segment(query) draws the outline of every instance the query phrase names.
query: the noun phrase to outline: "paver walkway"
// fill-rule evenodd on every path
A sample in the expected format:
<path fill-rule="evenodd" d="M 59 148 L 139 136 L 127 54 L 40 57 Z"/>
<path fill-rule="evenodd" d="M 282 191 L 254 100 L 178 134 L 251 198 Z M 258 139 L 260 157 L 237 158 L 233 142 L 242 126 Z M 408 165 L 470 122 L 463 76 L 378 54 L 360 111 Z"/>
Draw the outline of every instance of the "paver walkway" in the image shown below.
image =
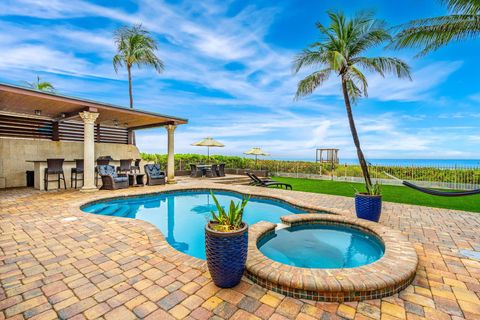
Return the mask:
<path fill-rule="evenodd" d="M 480 214 L 398 204 L 385 203 L 381 223 L 404 232 L 416 248 L 420 261 L 415 282 L 401 293 L 387 298 L 356 303 L 325 303 L 292 299 L 266 290 L 245 280 L 233 289 L 218 289 L 212 283 L 204 263 L 194 263 L 192 259 L 171 249 L 154 227 L 138 220 L 97 216 L 79 212 L 78 205 L 91 199 L 112 196 L 190 187 L 210 187 L 210 183 L 185 181 L 173 186 L 159 186 L 86 194 L 74 191 L 58 192 L 39 192 L 29 189 L 0 191 L 0 319 L 56 319 L 111 319 L 115 320 L 140 318 L 155 319 L 409 319 L 480 319 L 480 261 L 464 258 L 457 252 L 460 248 L 480 251 Z M 351 198 L 240 186 L 221 186 L 241 191 L 255 190 L 262 194 L 280 196 L 298 203 L 307 203 L 348 215 L 353 215 L 353 202 Z"/>

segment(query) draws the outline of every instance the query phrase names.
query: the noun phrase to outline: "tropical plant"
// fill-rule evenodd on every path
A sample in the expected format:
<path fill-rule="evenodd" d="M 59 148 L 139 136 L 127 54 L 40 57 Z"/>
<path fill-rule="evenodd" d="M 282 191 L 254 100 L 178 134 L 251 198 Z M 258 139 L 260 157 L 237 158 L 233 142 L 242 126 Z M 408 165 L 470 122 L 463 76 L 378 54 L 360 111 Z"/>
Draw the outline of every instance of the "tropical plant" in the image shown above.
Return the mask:
<path fill-rule="evenodd" d="M 344 101 L 348 117 L 349 125 L 368 192 L 372 189 L 372 184 L 366 161 L 360 143 L 352 112 L 351 101 L 355 103 L 362 96 L 367 97 L 367 79 L 360 69 L 380 74 L 383 78 L 386 73 L 392 73 L 401 78 L 405 77 L 410 78 L 410 68 L 406 63 L 396 57 L 367 57 L 363 55 L 366 51 L 392 39 L 384 22 L 373 18 L 371 13 L 358 14 L 352 19 L 346 18 L 344 14 L 329 12 L 330 24 L 326 26 L 319 22 L 315 24 L 321 36 L 320 41 L 314 43 L 297 55 L 294 61 L 294 73 L 297 74 L 300 70 L 308 68 L 321 68 L 309 75 L 299 82 L 295 98 L 297 99 L 312 94 L 316 88 L 320 87 L 333 73 L 340 78 Z"/>
<path fill-rule="evenodd" d="M 365 192 L 363 192 L 354 187 L 353 188 L 357 194 L 365 194 L 373 196 L 376 195 L 381 195 L 381 186 L 378 182 L 378 181 L 374 183 L 370 189 Z"/>
<path fill-rule="evenodd" d="M 159 73 L 163 72 L 164 68 L 163 62 L 156 56 L 157 44 L 149 32 L 144 29 L 141 24 L 130 27 L 125 26 L 116 30 L 114 35 L 115 43 L 117 47 L 117 53 L 113 58 L 113 65 L 116 72 L 118 73 L 118 69 L 125 66 L 127 68 L 129 85 L 130 108 L 133 108 L 132 78 L 132 74 L 131 70 L 134 65 L 141 69 L 142 66 L 153 67 Z"/>
<path fill-rule="evenodd" d="M 469 39 L 474 39 L 480 36 L 480 0 L 441 0 L 447 7 L 451 14 L 444 16 L 414 20 L 402 26 L 402 30 L 395 36 L 394 43 L 394 47 L 399 48 L 412 47 L 421 49 L 417 56 L 421 56 L 426 54 L 448 44 L 453 41 L 457 41 Z"/>
<path fill-rule="evenodd" d="M 214 230 L 222 232 L 227 232 L 234 231 L 241 228 L 243 221 L 243 215 L 244 209 L 248 202 L 250 197 L 243 196 L 242 201 L 235 204 L 233 200 L 231 200 L 230 205 L 227 212 L 220 204 L 215 196 L 211 190 L 210 192 L 212 197 L 215 203 L 218 213 L 217 215 L 213 210 L 211 212 L 213 224 L 211 226 Z"/>
<path fill-rule="evenodd" d="M 46 81 L 42 81 L 40 77 L 37 74 L 37 77 L 36 82 L 29 82 L 25 81 L 25 82 L 27 85 L 29 87 L 36 90 L 48 92 L 53 93 L 57 90 L 55 88 L 50 82 Z"/>

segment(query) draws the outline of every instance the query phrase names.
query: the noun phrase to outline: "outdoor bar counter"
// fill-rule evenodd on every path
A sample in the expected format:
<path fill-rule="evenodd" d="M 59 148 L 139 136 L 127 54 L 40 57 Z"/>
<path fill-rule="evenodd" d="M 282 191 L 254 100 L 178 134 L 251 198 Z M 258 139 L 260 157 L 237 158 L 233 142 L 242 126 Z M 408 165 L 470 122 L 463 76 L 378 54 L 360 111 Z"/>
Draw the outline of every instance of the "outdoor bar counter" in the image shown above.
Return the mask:
<path fill-rule="evenodd" d="M 25 161 L 34 164 L 34 189 L 44 190 L 44 172 L 47 167 L 47 160 L 46 159 L 42 160 L 27 160 Z M 63 165 L 63 169 L 65 177 L 67 188 L 70 188 L 71 182 L 70 183 L 71 175 L 71 168 L 75 168 L 76 164 L 75 159 L 65 159 Z M 49 182 L 48 189 L 50 190 L 57 189 L 58 185 L 56 181 L 51 181 L 53 182 Z M 115 166 L 115 168 L 120 165 L 120 160 L 110 160 L 109 165 Z M 79 180 L 77 183 L 77 188 L 81 188 L 83 185 L 83 181 Z M 53 180 L 56 179 L 56 174 L 49 175 L 49 180 Z M 102 183 L 101 179 L 98 179 L 98 187 L 101 187 Z M 82 173 L 77 176 L 81 179 L 84 175 Z M 60 182 L 61 189 L 63 189 L 63 181 Z"/>

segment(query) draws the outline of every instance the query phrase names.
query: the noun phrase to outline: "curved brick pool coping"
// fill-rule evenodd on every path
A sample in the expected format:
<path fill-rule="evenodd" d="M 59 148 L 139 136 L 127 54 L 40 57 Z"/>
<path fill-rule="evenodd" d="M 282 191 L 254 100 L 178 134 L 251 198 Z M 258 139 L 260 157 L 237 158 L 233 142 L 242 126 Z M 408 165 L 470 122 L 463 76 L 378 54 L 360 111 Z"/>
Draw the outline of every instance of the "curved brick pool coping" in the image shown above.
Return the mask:
<path fill-rule="evenodd" d="M 100 202 L 133 197 L 151 196 L 161 194 L 166 194 L 178 192 L 199 191 L 206 191 L 211 190 L 216 191 L 231 192 L 239 194 L 247 194 L 262 199 L 268 199 L 291 205 L 295 207 L 303 209 L 307 212 L 319 211 L 335 214 L 339 214 L 346 213 L 342 210 L 332 208 L 328 209 L 321 206 L 316 206 L 304 201 L 299 200 L 289 195 L 287 190 L 284 195 L 273 194 L 266 188 L 243 186 L 214 184 L 206 182 L 204 187 L 195 187 L 181 184 L 173 185 L 169 185 L 169 189 L 165 190 L 162 186 L 158 186 L 141 188 L 132 188 L 116 190 L 114 193 L 88 193 L 88 200 L 84 199 L 78 201 L 72 202 L 68 212 L 75 215 L 87 216 L 93 222 L 97 220 L 103 221 L 108 224 L 123 223 L 142 229 L 144 233 L 149 239 L 154 249 L 167 261 L 199 269 L 203 271 L 207 270 L 207 265 L 206 261 L 189 255 L 179 251 L 174 248 L 168 243 L 163 234 L 158 228 L 149 222 L 131 218 L 107 216 L 92 214 L 81 210 L 84 206 Z"/>
<path fill-rule="evenodd" d="M 314 206 L 307 202 L 291 196 L 286 191 L 284 195 L 272 195 L 267 188 L 221 185 L 216 184 L 209 187 L 194 187 L 180 184 L 172 186 L 167 190 L 160 190 L 156 188 L 129 188 L 113 194 L 89 194 L 89 200 L 83 200 L 73 203 L 69 213 L 86 215 L 95 220 L 102 220 L 108 223 L 123 222 L 141 228 L 149 239 L 154 249 L 167 261 L 207 271 L 207 264 L 205 260 L 193 257 L 177 250 L 168 243 L 160 230 L 149 222 L 130 218 L 103 216 L 87 213 L 81 210 L 83 206 L 94 203 L 127 197 L 135 197 L 176 192 L 211 190 L 236 192 L 242 194 L 249 194 L 256 197 L 277 200 L 310 211 L 320 211 L 329 213 L 316 214 L 312 213 L 291 215 L 282 217 L 282 221 L 287 224 L 324 219 L 346 223 L 352 223 L 378 235 L 384 242 L 386 248 L 385 255 L 378 261 L 371 265 L 350 269 L 313 269 L 297 268 L 279 263 L 265 257 L 257 248 L 256 243 L 262 235 L 274 229 L 276 224 L 268 222 L 259 222 L 249 227 L 249 251 L 245 276 L 261 286 L 292 297 L 323 301 L 353 301 L 378 298 L 388 296 L 400 291 L 409 285 L 413 279 L 418 261 L 417 255 L 408 241 L 402 236 L 401 232 L 393 230 L 376 223 L 346 217 L 344 210 Z M 353 282 L 344 270 L 348 270 L 348 274 L 357 279 Z M 394 242 L 389 246 L 389 239 Z M 396 271 L 399 267 L 403 272 Z M 369 271 L 362 271 L 367 267 Z"/>
<path fill-rule="evenodd" d="M 381 298 L 392 295 L 404 289 L 413 281 L 418 263 L 418 257 L 412 245 L 400 232 L 375 223 L 364 220 L 337 215 L 325 214 L 297 214 L 282 217 L 282 222 L 288 225 L 294 225 L 306 223 L 337 224 L 350 225 L 374 234 L 385 244 L 385 255 L 374 263 L 355 268 L 333 269 L 300 268 L 283 264 L 269 259 L 259 251 L 257 244 L 260 239 L 275 229 L 276 224 L 268 222 L 260 222 L 251 226 L 249 232 L 249 249 L 245 275 L 254 282 L 262 286 L 282 294 L 296 298 L 333 302 L 356 301 Z"/>

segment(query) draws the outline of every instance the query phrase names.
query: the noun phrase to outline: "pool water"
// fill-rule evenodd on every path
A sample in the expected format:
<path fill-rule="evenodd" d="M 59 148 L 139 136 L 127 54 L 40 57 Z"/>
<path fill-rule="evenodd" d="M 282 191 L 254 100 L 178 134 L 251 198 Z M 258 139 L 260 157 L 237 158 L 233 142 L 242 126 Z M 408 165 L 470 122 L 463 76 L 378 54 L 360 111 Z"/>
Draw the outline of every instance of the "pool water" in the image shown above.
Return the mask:
<path fill-rule="evenodd" d="M 351 268 L 369 264 L 381 258 L 384 253 L 384 247 L 382 242 L 375 236 L 363 231 L 344 225 L 303 224 L 296 226 L 280 229 L 267 235 L 260 240 L 257 246 L 264 255 L 273 260 L 286 264 L 298 267 L 311 268 Z"/>
<path fill-rule="evenodd" d="M 166 238 L 167 242 L 179 251 L 201 259 L 205 259 L 205 242 L 204 227 L 211 215 L 211 210 L 217 211 L 209 191 L 178 192 L 118 199 L 105 202 L 100 202 L 82 207 L 83 211 L 96 214 L 139 219 L 149 222 L 159 228 Z M 298 208 L 279 201 L 255 198 L 252 196 L 244 211 L 244 221 L 250 225 L 262 221 L 279 222 L 281 216 L 304 212 Z M 236 202 L 241 201 L 242 195 L 236 193 L 215 191 L 213 192 L 222 206 L 227 209 L 232 199 Z"/>

